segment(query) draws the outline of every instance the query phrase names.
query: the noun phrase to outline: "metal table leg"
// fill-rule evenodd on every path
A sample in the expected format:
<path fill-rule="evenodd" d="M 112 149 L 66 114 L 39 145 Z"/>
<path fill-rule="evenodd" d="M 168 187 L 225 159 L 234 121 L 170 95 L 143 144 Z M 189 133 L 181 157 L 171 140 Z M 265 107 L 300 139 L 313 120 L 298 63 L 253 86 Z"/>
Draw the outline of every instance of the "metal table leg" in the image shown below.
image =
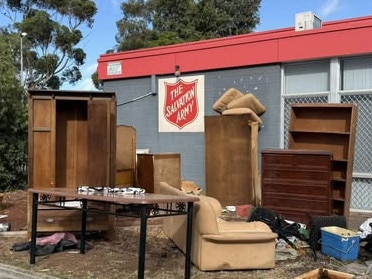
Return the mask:
<path fill-rule="evenodd" d="M 193 202 L 188 202 L 187 211 L 187 226 L 186 245 L 185 265 L 185 279 L 189 279 L 191 275 L 191 256 L 192 236 L 192 228 L 193 208 Z"/>
<path fill-rule="evenodd" d="M 146 214 L 147 206 L 145 205 L 141 205 L 140 208 L 140 232 L 139 251 L 138 272 L 138 277 L 139 279 L 143 279 L 144 277 L 145 263 L 145 252 L 146 244 L 147 224 L 147 212 Z"/>
<path fill-rule="evenodd" d="M 86 230 L 87 210 L 87 200 L 83 199 L 85 200 L 80 201 L 82 202 L 82 213 L 81 228 L 80 245 L 80 252 L 81 254 L 85 254 L 85 248 Z"/>
<path fill-rule="evenodd" d="M 30 253 L 30 264 L 35 264 L 35 257 L 36 247 L 37 229 L 37 225 L 38 205 L 38 200 L 39 196 L 38 193 L 33 193 L 32 196 L 32 213 L 31 234 Z"/>

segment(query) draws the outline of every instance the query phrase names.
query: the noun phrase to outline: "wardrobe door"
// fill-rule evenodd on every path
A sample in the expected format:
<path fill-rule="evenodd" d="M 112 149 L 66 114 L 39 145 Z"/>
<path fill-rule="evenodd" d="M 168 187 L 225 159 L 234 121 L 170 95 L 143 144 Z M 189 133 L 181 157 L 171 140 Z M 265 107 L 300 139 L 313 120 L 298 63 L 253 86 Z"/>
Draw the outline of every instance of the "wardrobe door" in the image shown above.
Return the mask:
<path fill-rule="evenodd" d="M 110 103 L 105 100 L 90 100 L 88 104 L 88 135 L 87 139 L 88 153 L 88 177 L 89 185 L 96 186 L 110 186 L 112 180 L 110 179 L 111 169 L 111 147 L 112 149 L 110 137 L 112 132 L 111 125 L 110 108 Z"/>
<path fill-rule="evenodd" d="M 29 150 L 29 188 L 46 188 L 55 186 L 55 156 L 56 152 L 55 145 L 55 103 L 54 99 L 46 98 L 33 98 L 29 100 L 29 144 L 28 142 Z"/>

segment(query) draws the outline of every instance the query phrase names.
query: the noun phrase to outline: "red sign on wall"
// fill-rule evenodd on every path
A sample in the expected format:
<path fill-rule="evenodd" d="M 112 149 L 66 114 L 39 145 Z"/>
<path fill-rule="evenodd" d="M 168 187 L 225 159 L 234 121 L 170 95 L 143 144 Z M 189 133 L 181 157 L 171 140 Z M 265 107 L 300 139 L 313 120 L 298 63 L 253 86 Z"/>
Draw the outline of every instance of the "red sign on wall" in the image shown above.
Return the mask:
<path fill-rule="evenodd" d="M 166 120 L 173 125 L 181 129 L 185 126 L 193 122 L 197 118 L 199 111 L 197 92 L 197 85 L 198 81 L 197 79 L 193 81 L 189 82 L 180 79 L 173 83 L 164 82 L 165 88 L 165 93 L 163 113 Z"/>

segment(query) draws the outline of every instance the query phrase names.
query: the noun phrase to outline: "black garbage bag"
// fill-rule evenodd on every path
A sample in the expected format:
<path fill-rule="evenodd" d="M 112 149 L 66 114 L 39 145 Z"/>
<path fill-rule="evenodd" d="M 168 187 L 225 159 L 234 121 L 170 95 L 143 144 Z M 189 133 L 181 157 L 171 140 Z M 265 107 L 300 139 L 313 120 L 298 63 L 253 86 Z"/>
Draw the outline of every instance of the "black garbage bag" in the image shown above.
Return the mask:
<path fill-rule="evenodd" d="M 297 238 L 302 240 L 306 240 L 304 235 L 300 231 L 301 227 L 299 223 L 286 221 L 280 214 L 275 213 L 269 209 L 264 207 L 256 207 L 252 212 L 248 218 L 247 222 L 256 221 L 260 221 L 266 223 L 270 227 L 273 232 L 277 233 L 279 238 L 284 239 L 292 248 L 297 249 L 297 247 L 287 238 L 293 236 Z"/>

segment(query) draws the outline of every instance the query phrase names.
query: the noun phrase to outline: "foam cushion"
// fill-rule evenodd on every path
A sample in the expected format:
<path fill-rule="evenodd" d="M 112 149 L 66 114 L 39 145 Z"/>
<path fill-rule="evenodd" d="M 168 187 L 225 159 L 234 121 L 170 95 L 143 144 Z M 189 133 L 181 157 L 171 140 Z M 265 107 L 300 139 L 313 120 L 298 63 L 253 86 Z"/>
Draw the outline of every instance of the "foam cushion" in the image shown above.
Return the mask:
<path fill-rule="evenodd" d="M 186 193 L 197 195 L 199 195 L 202 191 L 202 189 L 193 181 L 186 180 L 182 180 L 181 183 L 181 190 Z"/>
<path fill-rule="evenodd" d="M 243 96 L 244 96 L 244 94 L 235 88 L 230 88 L 224 93 L 222 95 L 214 104 L 213 106 L 213 110 L 221 114 L 223 111 L 227 109 L 227 104 L 228 104 L 232 101 Z"/>
<path fill-rule="evenodd" d="M 262 124 L 262 120 L 261 119 L 255 112 L 248 108 L 234 108 L 232 109 L 228 109 L 222 112 L 222 115 L 236 115 L 247 114 L 251 120 L 252 121 L 257 122 L 261 125 Z"/>
<path fill-rule="evenodd" d="M 253 93 L 248 93 L 240 97 L 230 101 L 227 105 L 227 109 L 242 108 L 247 108 L 251 109 L 254 113 L 258 115 L 262 115 L 266 110 L 266 109 L 260 102 Z"/>

